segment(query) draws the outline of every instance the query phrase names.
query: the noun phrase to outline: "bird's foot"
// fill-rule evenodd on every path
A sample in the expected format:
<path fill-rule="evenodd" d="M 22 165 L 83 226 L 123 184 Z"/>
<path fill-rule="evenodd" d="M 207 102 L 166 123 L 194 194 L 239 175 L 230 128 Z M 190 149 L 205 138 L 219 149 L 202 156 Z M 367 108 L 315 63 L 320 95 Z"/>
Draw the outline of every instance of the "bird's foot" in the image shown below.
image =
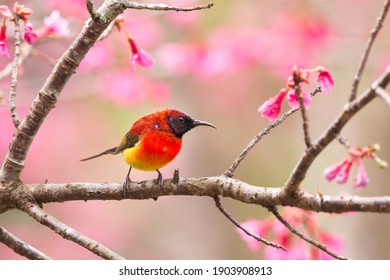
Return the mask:
<path fill-rule="evenodd" d="M 161 172 L 157 169 L 156 171 L 158 172 L 158 176 L 156 180 L 157 183 L 160 189 L 164 188 L 163 187 L 163 178 Z"/>
<path fill-rule="evenodd" d="M 131 182 L 132 182 L 130 178 L 128 177 L 126 177 L 124 182 L 123 185 L 123 193 L 125 198 L 126 196 L 127 191 L 130 189 Z"/>

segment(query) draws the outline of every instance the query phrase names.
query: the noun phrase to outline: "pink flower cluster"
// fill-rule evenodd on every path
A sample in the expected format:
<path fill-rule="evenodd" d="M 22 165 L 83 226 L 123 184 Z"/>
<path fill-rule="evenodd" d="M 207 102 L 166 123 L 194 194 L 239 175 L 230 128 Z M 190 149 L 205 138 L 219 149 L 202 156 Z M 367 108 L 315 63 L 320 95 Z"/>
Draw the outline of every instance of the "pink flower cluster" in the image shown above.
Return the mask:
<path fill-rule="evenodd" d="M 28 20 L 28 16 L 32 15 L 32 10 L 16 2 L 13 8 L 13 12 L 5 5 L 0 5 L 0 14 L 4 16 L 3 24 L 2 24 L 0 32 L 0 56 L 5 57 L 10 57 L 8 46 L 8 41 L 6 35 L 6 21 L 8 20 L 12 21 L 17 17 L 22 20 L 23 20 L 24 24 L 23 37 L 26 42 L 31 45 L 35 44 L 39 38 L 45 37 L 49 35 L 53 35 L 59 37 L 66 37 L 69 33 L 68 22 L 60 16 L 58 11 L 53 11 L 52 14 L 44 19 L 44 24 L 42 28 L 36 32 L 35 32 L 32 24 Z"/>
<path fill-rule="evenodd" d="M 374 159 L 380 167 L 385 168 L 387 167 L 387 163 L 376 155 L 375 152 L 379 150 L 379 145 L 375 144 L 376 145 L 368 146 L 363 148 L 359 147 L 353 147 L 348 149 L 349 157 L 337 163 L 332 165 L 325 169 L 324 174 L 325 179 L 329 181 L 333 181 L 335 179 L 338 184 L 345 184 L 348 180 L 352 165 L 356 162 L 357 168 L 357 173 L 354 178 L 354 185 L 355 189 L 363 188 L 368 186 L 369 182 L 369 178 L 362 161 L 363 158 Z"/>
<path fill-rule="evenodd" d="M 277 220 L 273 219 L 266 219 L 261 221 L 252 219 L 241 224 L 243 227 L 261 237 L 265 237 L 272 234 L 275 237 L 273 241 L 285 247 L 288 252 L 269 246 L 265 246 L 253 238 L 247 235 L 237 228 L 237 231 L 250 250 L 255 252 L 264 247 L 264 258 L 271 260 L 284 260 L 289 259 L 294 260 L 303 259 L 334 259 L 330 255 L 314 247 L 290 232 L 284 225 Z M 321 230 L 314 212 L 308 211 L 296 208 L 286 207 L 284 214 L 285 219 L 294 227 L 301 231 L 301 232 L 324 245 L 330 250 L 338 254 L 341 253 L 344 247 L 344 242 L 341 236 Z"/>
<path fill-rule="evenodd" d="M 270 121 L 274 121 L 278 116 L 281 110 L 282 102 L 285 98 L 291 108 L 299 108 L 299 101 L 296 90 L 296 86 L 293 76 L 289 76 L 286 87 L 281 89 L 279 93 L 275 96 L 271 98 L 261 105 L 258 110 L 262 116 L 266 118 Z M 299 81 L 299 89 L 303 99 L 305 108 L 307 108 L 310 106 L 312 98 L 309 93 L 306 92 L 300 83 L 309 83 L 309 80 L 311 73 L 318 73 L 316 81 L 320 86 L 322 91 L 328 94 L 331 90 L 334 85 L 334 80 L 332 76 L 328 70 L 324 67 L 320 66 L 314 69 L 298 69 L 295 65 L 293 69 L 293 74 Z"/>
<path fill-rule="evenodd" d="M 0 55 L 9 58 L 8 43 L 6 36 L 6 20 L 14 20 L 15 17 L 17 17 L 24 21 L 24 28 L 23 37 L 26 42 L 31 45 L 35 44 L 37 40 L 37 36 L 33 28 L 32 24 L 28 20 L 28 16 L 32 15 L 32 10 L 16 2 L 15 3 L 13 8 L 13 12 L 5 5 L 0 5 L 0 14 L 5 17 L 1 28 L 0 37 Z"/>
<path fill-rule="evenodd" d="M 134 73 L 136 64 L 146 68 L 150 68 L 154 63 L 153 57 L 148 53 L 144 50 L 139 48 L 136 44 L 132 37 L 130 36 L 125 27 L 123 23 L 124 23 L 124 18 L 120 16 L 115 20 L 115 24 L 119 31 L 123 30 L 126 36 L 130 46 L 132 53 L 132 55 L 130 61 L 130 66 L 132 73 L 133 71 Z"/>

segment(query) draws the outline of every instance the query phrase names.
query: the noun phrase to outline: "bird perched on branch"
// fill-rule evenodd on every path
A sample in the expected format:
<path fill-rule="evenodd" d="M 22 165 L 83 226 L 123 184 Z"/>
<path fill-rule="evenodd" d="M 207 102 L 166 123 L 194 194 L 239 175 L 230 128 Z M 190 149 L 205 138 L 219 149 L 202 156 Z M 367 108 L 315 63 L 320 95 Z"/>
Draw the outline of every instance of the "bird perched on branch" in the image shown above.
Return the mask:
<path fill-rule="evenodd" d="M 133 168 L 145 171 L 158 171 L 157 183 L 162 187 L 162 175 L 159 169 L 165 166 L 175 158 L 181 149 L 183 135 L 190 130 L 198 126 L 209 126 L 215 128 L 211 123 L 195 120 L 186 114 L 174 109 L 165 109 L 165 110 L 153 113 L 145 116 L 136 121 L 132 126 L 129 132 L 127 132 L 118 146 L 107 150 L 99 154 L 80 160 L 85 161 L 107 154 L 114 154 L 122 153 L 126 162 L 130 167 L 124 182 L 124 189 L 126 189 L 131 181 L 130 178 L 130 173 Z"/>

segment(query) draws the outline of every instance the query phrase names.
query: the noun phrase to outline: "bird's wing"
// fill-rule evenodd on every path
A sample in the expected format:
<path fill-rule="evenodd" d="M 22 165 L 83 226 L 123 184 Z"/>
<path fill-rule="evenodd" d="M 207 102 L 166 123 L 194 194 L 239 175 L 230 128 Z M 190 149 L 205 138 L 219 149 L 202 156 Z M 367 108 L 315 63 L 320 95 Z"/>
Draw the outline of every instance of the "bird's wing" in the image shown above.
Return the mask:
<path fill-rule="evenodd" d="M 122 139 L 122 140 L 116 149 L 116 151 L 114 152 L 118 153 L 128 148 L 134 147 L 139 141 L 140 140 L 138 136 L 134 135 L 130 130 Z"/>

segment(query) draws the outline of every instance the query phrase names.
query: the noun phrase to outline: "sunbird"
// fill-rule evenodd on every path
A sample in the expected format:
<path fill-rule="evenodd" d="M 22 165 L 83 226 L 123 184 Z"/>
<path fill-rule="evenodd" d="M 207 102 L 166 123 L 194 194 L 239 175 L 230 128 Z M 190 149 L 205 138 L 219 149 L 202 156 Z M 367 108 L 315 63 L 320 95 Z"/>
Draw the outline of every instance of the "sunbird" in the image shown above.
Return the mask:
<path fill-rule="evenodd" d="M 122 139 L 119 145 L 113 148 L 106 150 L 102 153 L 80 160 L 85 161 L 104 155 L 109 154 L 117 155 L 115 154 L 122 153 L 127 164 L 130 166 L 123 186 L 126 188 L 131 181 L 130 177 L 130 173 L 133 168 L 145 171 L 158 171 L 157 183 L 162 187 L 162 175 L 159 169 L 163 167 L 173 160 L 179 154 L 182 144 L 182 138 L 185 133 L 198 126 L 207 126 L 216 128 L 213 124 L 203 121 L 196 120 L 182 112 L 174 109 L 167 109 L 144 116 L 136 121 Z"/>

